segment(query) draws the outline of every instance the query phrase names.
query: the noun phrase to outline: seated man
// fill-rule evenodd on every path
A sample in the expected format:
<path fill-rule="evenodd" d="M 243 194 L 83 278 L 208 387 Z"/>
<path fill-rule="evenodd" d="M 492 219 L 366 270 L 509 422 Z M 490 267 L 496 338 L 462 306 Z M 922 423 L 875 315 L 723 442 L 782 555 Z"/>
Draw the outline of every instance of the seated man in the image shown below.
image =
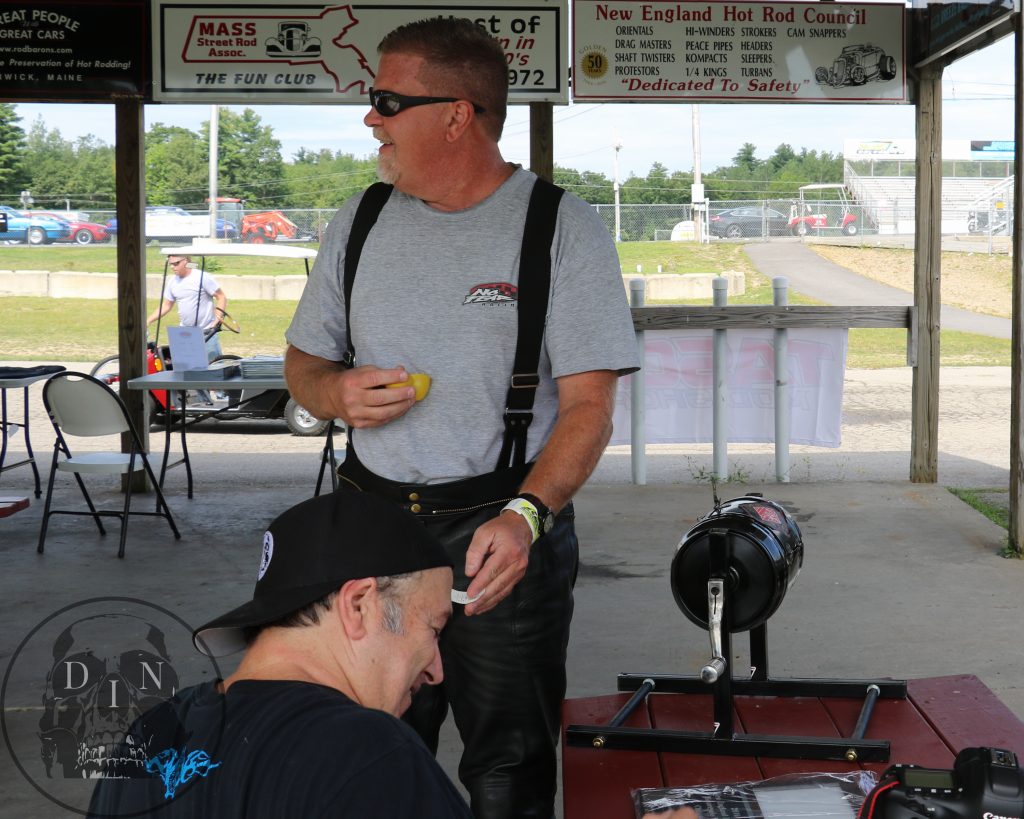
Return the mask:
<path fill-rule="evenodd" d="M 336 493 L 304 501 L 276 518 L 265 534 L 254 599 L 196 630 L 193 639 L 200 651 L 215 656 L 246 648 L 237 670 L 226 679 L 184 689 L 137 720 L 122 748 L 144 748 L 149 778 L 99 780 L 90 805 L 90 816 L 219 817 L 471 817 L 468 807 L 415 732 L 399 719 L 421 684 L 437 685 L 444 677 L 437 640 L 451 613 L 452 565 L 443 548 L 413 515 L 370 493 Z"/>

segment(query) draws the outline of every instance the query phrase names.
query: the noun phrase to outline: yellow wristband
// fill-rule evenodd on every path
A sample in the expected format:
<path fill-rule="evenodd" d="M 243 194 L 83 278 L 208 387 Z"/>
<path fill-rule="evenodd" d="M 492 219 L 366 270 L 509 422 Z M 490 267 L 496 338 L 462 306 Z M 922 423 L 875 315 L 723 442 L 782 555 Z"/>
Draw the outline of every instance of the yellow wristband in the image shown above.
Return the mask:
<path fill-rule="evenodd" d="M 532 532 L 532 537 L 531 544 L 537 540 L 540 536 L 540 519 L 538 511 L 534 505 L 521 497 L 517 497 L 508 503 L 501 511 L 509 510 L 518 514 L 526 520 Z"/>

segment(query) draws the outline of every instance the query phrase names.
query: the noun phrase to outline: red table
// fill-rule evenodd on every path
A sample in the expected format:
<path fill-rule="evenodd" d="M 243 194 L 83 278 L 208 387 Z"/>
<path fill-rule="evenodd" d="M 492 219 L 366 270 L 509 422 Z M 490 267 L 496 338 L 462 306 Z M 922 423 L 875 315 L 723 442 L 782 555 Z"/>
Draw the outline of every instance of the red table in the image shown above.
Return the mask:
<path fill-rule="evenodd" d="M 786 773 L 817 772 L 845 772 L 860 767 L 881 773 L 891 762 L 913 763 L 928 767 L 951 768 L 956 752 L 964 747 L 987 746 L 1010 749 L 1024 760 L 1024 724 L 976 677 L 969 675 L 909 680 L 907 700 L 878 699 L 865 737 L 891 740 L 890 763 L 851 763 L 828 761 L 703 755 L 570 747 L 565 744 L 565 726 L 577 724 L 606 724 L 630 697 L 629 693 L 566 700 L 563 707 L 563 798 L 565 819 L 634 819 L 630 792 L 631 788 L 680 786 L 760 780 Z M 736 730 L 755 734 L 850 736 L 862 707 L 861 700 L 738 696 L 735 700 Z M 709 731 L 713 712 L 712 695 L 652 694 L 623 725 L 695 731 Z"/>

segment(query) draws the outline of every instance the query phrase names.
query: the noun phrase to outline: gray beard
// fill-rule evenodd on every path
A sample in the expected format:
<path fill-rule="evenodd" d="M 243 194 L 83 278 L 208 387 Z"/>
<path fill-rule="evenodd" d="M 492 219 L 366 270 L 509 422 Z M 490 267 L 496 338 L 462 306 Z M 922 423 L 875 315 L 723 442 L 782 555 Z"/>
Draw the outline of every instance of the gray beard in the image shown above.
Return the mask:
<path fill-rule="evenodd" d="M 377 168 L 377 175 L 379 180 L 384 183 L 394 185 L 399 178 L 399 174 L 394 167 L 383 159 L 378 159 Z"/>

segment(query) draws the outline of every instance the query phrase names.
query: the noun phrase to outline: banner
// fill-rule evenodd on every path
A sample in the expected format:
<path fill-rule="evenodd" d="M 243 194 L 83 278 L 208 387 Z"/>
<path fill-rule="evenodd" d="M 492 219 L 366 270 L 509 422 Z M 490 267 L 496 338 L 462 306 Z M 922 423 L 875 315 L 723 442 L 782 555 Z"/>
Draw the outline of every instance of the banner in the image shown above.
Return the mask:
<path fill-rule="evenodd" d="M 908 103 L 904 49 L 904 8 L 902 4 L 762 2 L 735 3 L 658 0 L 573 0 L 573 98 L 577 101 L 687 101 Z"/>
<path fill-rule="evenodd" d="M 665 330 L 645 332 L 644 369 L 636 376 L 644 379 L 646 444 L 689 443 L 707 443 L 713 441 L 713 330 Z M 800 329 L 788 330 L 788 375 L 791 443 L 835 448 L 840 446 L 843 390 L 848 332 L 844 329 Z M 727 335 L 727 441 L 737 443 L 774 442 L 775 375 L 773 330 L 728 330 Z M 631 423 L 631 379 L 619 379 L 611 444 L 630 444 Z"/>
<path fill-rule="evenodd" d="M 63 102 L 108 101 L 114 96 L 125 95 L 149 99 L 149 76 L 145 48 L 147 32 L 147 7 L 141 0 L 91 3 L 50 1 L 29 3 L 0 0 L 0 98 L 15 101 L 56 101 Z"/>
<path fill-rule="evenodd" d="M 361 3 L 357 5 L 295 5 L 267 0 L 256 0 L 243 6 L 204 2 L 176 3 L 153 0 L 153 54 L 154 98 L 159 101 L 229 103 L 365 103 L 378 58 L 376 48 L 382 38 L 399 25 L 434 16 L 469 17 L 501 42 L 508 61 L 510 102 L 568 102 L 565 49 L 567 0 L 541 0 L 513 5 L 499 2 L 475 3 L 468 0 L 418 4 Z"/>

